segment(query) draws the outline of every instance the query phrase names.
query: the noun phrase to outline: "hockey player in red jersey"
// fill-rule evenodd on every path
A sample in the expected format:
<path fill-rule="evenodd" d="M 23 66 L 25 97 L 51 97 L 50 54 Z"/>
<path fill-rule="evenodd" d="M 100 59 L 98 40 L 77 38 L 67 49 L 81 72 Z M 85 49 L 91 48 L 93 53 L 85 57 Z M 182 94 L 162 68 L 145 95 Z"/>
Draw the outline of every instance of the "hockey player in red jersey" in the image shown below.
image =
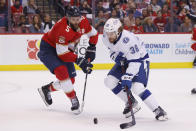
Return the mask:
<path fill-rule="evenodd" d="M 90 74 L 92 70 L 93 65 L 90 63 L 95 59 L 96 45 L 98 38 L 98 34 L 96 30 L 90 25 L 86 17 L 81 16 L 80 12 L 78 8 L 72 5 L 67 11 L 67 16 L 58 21 L 49 32 L 45 33 L 42 38 L 40 46 L 40 50 L 38 56 L 42 62 L 50 71 L 50 72 L 56 76 L 57 80 L 39 88 L 37 88 L 46 105 L 48 106 L 52 104 L 51 92 L 62 90 L 64 91 L 66 95 L 71 101 L 72 105 L 71 109 L 75 114 L 79 113 L 79 107 L 80 105 L 73 86 L 75 79 L 76 73 L 74 65 L 75 62 L 84 72 Z M 84 58 L 78 56 L 74 52 L 77 45 L 80 39 L 83 34 L 86 34 L 89 38 L 89 45 L 87 48 L 86 53 Z"/>
<path fill-rule="evenodd" d="M 193 45 L 192 43 L 191 47 L 195 52 L 196 50 L 196 25 L 193 29 L 192 34 L 192 41 Z M 191 91 L 192 94 L 196 94 L 196 88 L 193 88 Z M 194 65 L 195 67 L 196 65 L 196 57 L 193 63 Z"/>
<path fill-rule="evenodd" d="M 193 21 L 196 21 L 196 16 L 191 8 L 190 0 L 187 0 L 187 2 L 188 8 L 186 8 L 186 12 L 188 17 Z M 192 32 L 192 43 L 191 47 L 195 52 L 196 50 L 196 26 L 195 24 Z M 196 94 L 196 88 L 193 88 L 191 91 L 192 94 Z M 196 67 L 196 56 L 193 62 L 193 66 Z"/>
<path fill-rule="evenodd" d="M 193 29 L 192 34 L 192 41 L 193 45 L 192 43 L 191 47 L 195 52 L 196 50 L 196 25 Z"/>

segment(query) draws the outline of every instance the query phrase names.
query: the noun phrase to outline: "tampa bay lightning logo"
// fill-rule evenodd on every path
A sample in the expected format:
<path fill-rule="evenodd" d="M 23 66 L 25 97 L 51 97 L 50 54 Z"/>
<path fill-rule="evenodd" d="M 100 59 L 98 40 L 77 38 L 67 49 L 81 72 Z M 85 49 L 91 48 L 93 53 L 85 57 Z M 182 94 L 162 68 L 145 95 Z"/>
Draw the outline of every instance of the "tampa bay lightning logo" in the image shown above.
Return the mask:
<path fill-rule="evenodd" d="M 125 44 L 129 42 L 129 38 L 128 37 L 124 37 L 126 38 L 123 38 L 123 43 L 125 43 Z"/>

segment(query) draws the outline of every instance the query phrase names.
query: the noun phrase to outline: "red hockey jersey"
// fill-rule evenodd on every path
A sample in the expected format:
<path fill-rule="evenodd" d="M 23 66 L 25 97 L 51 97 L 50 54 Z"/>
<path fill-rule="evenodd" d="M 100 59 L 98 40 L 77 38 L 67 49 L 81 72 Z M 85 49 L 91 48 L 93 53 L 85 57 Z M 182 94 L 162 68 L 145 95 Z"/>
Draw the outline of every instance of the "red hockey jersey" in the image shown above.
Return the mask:
<path fill-rule="evenodd" d="M 90 25 L 87 19 L 87 18 L 82 16 L 81 19 L 81 21 L 79 25 L 79 29 L 78 32 L 75 32 L 68 24 L 67 18 L 65 17 L 58 21 L 49 32 L 45 33 L 41 40 L 43 40 L 48 43 L 53 47 L 56 48 L 57 54 L 61 60 L 62 60 L 65 62 L 75 62 L 77 57 L 76 53 L 75 55 L 72 49 L 72 51 L 69 50 L 76 44 L 79 42 L 82 35 L 85 34 L 89 37 L 89 43 L 94 44 L 96 44 L 98 40 L 98 34 L 96 30 Z"/>
<path fill-rule="evenodd" d="M 192 33 L 192 43 L 191 47 L 195 52 L 196 50 L 196 27 L 194 27 Z"/>

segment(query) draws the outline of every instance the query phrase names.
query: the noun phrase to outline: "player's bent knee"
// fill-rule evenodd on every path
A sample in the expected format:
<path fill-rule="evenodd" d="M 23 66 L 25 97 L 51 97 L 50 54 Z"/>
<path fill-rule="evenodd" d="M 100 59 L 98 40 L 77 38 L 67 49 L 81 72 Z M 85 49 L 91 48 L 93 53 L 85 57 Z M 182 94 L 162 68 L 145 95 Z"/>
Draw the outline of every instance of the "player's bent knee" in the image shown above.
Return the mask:
<path fill-rule="evenodd" d="M 62 66 L 57 67 L 54 71 L 55 74 L 57 79 L 61 81 L 64 80 L 68 79 L 69 77 L 68 71 L 66 66 L 62 65 Z"/>
<path fill-rule="evenodd" d="M 114 88 L 118 85 L 119 80 L 113 76 L 112 75 L 108 75 L 104 80 L 104 84 L 109 88 L 112 90 Z"/>
<path fill-rule="evenodd" d="M 135 82 L 137 83 L 133 83 L 132 92 L 140 97 L 143 101 L 148 98 L 151 94 L 151 92 L 147 89 L 146 89 L 142 83 L 141 83 Z"/>

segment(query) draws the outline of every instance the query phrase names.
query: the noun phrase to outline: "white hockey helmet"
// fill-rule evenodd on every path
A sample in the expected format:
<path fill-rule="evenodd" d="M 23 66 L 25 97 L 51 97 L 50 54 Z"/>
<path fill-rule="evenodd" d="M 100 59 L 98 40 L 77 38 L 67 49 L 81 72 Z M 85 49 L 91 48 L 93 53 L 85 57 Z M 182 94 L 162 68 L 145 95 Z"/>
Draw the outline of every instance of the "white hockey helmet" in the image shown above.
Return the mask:
<path fill-rule="evenodd" d="M 117 36 L 118 38 L 120 31 L 119 33 L 119 28 L 122 27 L 122 24 L 119 19 L 115 18 L 111 18 L 107 20 L 104 26 L 104 31 L 105 33 L 110 32 L 115 32 L 115 33 Z"/>

